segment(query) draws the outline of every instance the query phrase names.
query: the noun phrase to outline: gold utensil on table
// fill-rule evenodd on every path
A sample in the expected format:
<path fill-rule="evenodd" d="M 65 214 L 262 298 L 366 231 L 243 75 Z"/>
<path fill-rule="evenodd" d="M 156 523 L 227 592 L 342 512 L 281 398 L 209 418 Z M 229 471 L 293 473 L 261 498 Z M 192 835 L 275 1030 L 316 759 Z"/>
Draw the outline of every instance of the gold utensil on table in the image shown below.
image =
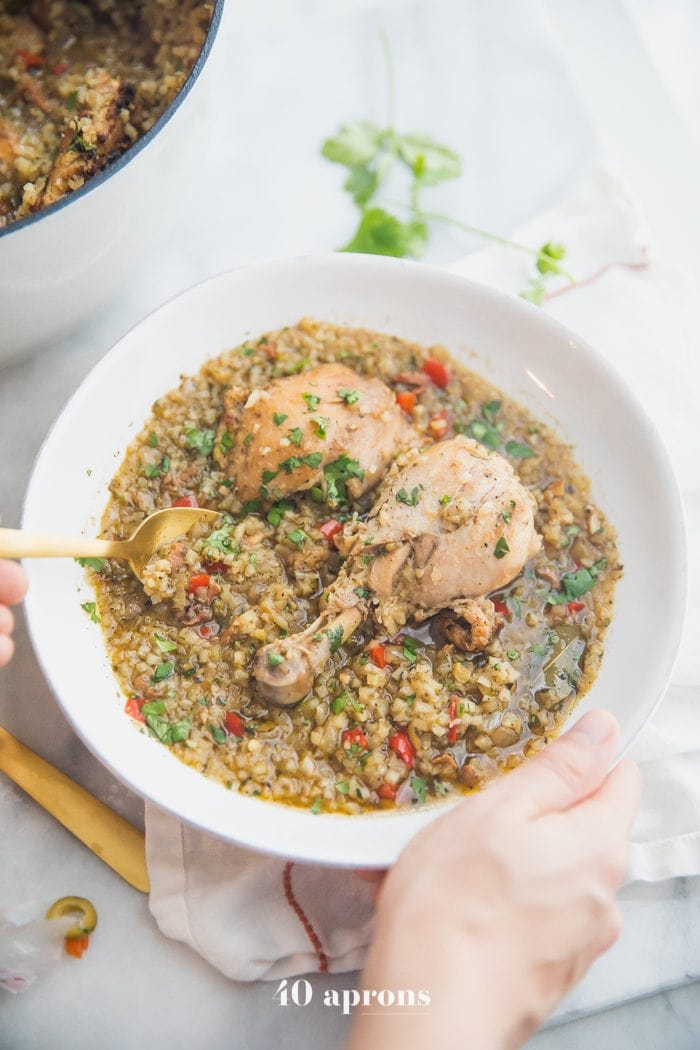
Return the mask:
<path fill-rule="evenodd" d="M 187 534 L 198 522 L 213 521 L 218 517 L 218 512 L 199 508 L 171 508 L 154 512 L 140 524 L 129 539 L 121 541 L 95 539 L 82 537 L 74 538 L 27 533 L 21 530 L 0 528 L 0 557 L 19 558 L 73 557 L 112 558 L 127 560 L 136 577 L 140 578 L 146 564 L 159 548 L 178 537 Z"/>
<path fill-rule="evenodd" d="M 0 769 L 102 860 L 136 889 L 148 893 L 149 885 L 145 855 L 145 838 L 141 832 L 52 765 L 37 755 L 0 726 Z"/>

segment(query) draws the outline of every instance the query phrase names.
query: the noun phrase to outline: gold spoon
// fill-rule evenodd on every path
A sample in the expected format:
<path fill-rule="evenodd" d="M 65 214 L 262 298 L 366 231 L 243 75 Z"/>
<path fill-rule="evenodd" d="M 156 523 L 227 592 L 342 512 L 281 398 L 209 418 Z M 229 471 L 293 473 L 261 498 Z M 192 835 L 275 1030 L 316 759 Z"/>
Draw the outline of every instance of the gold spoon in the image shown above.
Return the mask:
<path fill-rule="evenodd" d="M 154 512 L 139 525 L 129 539 L 120 541 L 85 538 L 71 538 L 28 533 L 21 530 L 0 528 L 0 557 L 19 558 L 43 557 L 104 558 L 113 558 L 126 560 L 136 576 L 140 579 L 146 563 L 162 546 L 188 533 L 197 523 L 216 520 L 220 512 L 198 508 L 170 508 Z"/>

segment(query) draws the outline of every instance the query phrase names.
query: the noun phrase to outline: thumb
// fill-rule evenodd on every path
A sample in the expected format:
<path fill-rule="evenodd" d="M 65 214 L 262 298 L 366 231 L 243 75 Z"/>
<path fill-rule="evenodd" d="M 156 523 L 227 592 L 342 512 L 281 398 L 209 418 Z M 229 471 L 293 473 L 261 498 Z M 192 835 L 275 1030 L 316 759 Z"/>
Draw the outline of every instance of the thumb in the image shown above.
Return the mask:
<path fill-rule="evenodd" d="M 587 714 L 560 738 L 549 745 L 533 759 L 520 767 L 502 781 L 503 788 L 515 794 L 518 799 L 518 806 L 526 818 L 566 810 L 595 792 L 606 778 L 615 755 L 619 739 L 619 725 L 613 715 L 603 710 L 594 710 Z"/>

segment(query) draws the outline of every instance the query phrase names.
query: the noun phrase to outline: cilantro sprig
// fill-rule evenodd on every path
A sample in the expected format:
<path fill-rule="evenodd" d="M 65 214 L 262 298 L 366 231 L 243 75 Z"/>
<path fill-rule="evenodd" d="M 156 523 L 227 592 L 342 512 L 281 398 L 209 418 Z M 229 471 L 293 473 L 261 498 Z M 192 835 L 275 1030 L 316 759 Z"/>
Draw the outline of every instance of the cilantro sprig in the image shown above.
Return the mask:
<path fill-rule="evenodd" d="M 460 156 L 449 146 L 424 133 L 398 131 L 394 121 L 395 95 L 393 62 L 387 37 L 382 32 L 381 39 L 384 52 L 388 84 L 388 120 L 384 126 L 368 120 L 352 120 L 341 125 L 337 131 L 322 143 L 321 154 L 325 159 L 346 169 L 343 189 L 351 197 L 359 212 L 356 229 L 341 251 L 400 257 L 422 257 L 428 243 L 430 223 L 448 224 L 462 231 L 527 254 L 534 258 L 535 274 L 519 294 L 537 305 L 542 305 L 547 289 L 547 279 L 556 274 L 574 284 L 576 279 L 561 265 L 566 253 L 565 245 L 550 239 L 536 249 L 440 213 L 426 211 L 421 205 L 421 196 L 425 190 L 460 176 L 462 168 Z M 398 170 L 403 174 L 406 191 L 403 199 L 382 199 L 382 192 L 390 175 Z"/>

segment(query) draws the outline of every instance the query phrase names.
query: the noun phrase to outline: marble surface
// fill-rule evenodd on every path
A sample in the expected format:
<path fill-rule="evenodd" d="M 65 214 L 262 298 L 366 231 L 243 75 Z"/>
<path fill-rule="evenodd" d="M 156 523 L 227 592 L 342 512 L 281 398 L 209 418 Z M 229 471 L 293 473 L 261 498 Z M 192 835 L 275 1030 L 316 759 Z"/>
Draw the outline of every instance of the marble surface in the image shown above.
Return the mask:
<path fill-rule="evenodd" d="M 177 290 L 210 274 L 260 257 L 334 248 L 348 236 L 353 214 L 339 194 L 340 174 L 318 158 L 318 144 L 340 121 L 357 115 L 381 119 L 387 102 L 376 29 L 387 29 L 395 56 L 401 124 L 408 128 L 425 128 L 453 143 L 464 158 L 465 178 L 434 193 L 431 206 L 504 232 L 561 195 L 591 159 L 611 154 L 649 211 L 655 242 L 698 272 L 693 249 L 699 212 L 682 204 L 694 202 L 700 168 L 697 143 L 685 131 L 685 109 L 675 97 L 685 86 L 675 72 L 670 93 L 642 44 L 646 3 L 592 2 L 583 17 L 577 4 L 503 0 L 487 7 L 473 0 L 338 0 L 331 6 L 318 0 L 231 0 L 216 59 L 216 97 L 227 101 L 202 161 L 202 171 L 223 170 L 225 179 L 200 206 L 174 217 L 170 232 L 160 247 L 161 266 L 115 292 L 113 306 L 91 325 L 56 347 L 54 352 L 0 373 L 0 510 L 4 524 L 16 526 L 31 462 L 53 418 L 85 374 L 124 330 Z M 261 1050 L 283 1039 L 286 1047 L 341 1047 L 347 1023 L 321 1006 L 281 1009 L 272 999 L 271 985 L 237 985 L 225 980 L 188 949 L 163 939 L 150 919 L 145 898 L 131 889 L 9 782 L 0 778 L 0 907 L 35 901 L 37 914 L 61 894 L 80 893 L 94 900 L 102 921 L 83 962 L 69 960 L 23 996 L 0 995 L 0 1047 L 119 1050 L 148 1043 L 154 1050 L 192 1046 L 195 1015 L 198 1046 Z M 700 983 L 656 991 L 700 977 L 700 879 L 649 889 L 647 895 L 624 903 L 628 920 L 625 932 L 592 996 L 582 986 L 564 1006 L 556 1024 L 530 1041 L 531 1050 L 576 1050 L 599 1043 L 620 1050 L 696 1050 L 700 1043 Z M 0 723 L 136 824 L 142 823 L 142 804 L 107 773 L 77 740 L 60 713 L 32 656 L 20 616 L 17 659 L 0 677 Z M 643 131 L 604 97 L 616 99 L 613 54 L 603 43 L 597 49 L 596 78 L 587 73 L 587 46 L 614 39 L 616 68 L 632 71 L 623 93 L 635 90 L 652 113 L 663 144 L 656 169 L 640 171 Z M 478 246 L 473 240 L 441 231 L 432 240 L 429 258 L 439 264 Z M 351 988 L 355 976 L 312 979 L 318 997 L 323 987 Z M 657 994 L 608 1009 L 616 1000 L 653 991 Z M 674 170 L 674 195 L 663 192 L 664 177 Z M 680 19 L 685 4 L 675 0 L 667 6 Z M 577 1012 L 594 1008 L 594 1015 L 570 1020 Z M 636 960 L 632 985 L 629 980 L 629 959 Z"/>

